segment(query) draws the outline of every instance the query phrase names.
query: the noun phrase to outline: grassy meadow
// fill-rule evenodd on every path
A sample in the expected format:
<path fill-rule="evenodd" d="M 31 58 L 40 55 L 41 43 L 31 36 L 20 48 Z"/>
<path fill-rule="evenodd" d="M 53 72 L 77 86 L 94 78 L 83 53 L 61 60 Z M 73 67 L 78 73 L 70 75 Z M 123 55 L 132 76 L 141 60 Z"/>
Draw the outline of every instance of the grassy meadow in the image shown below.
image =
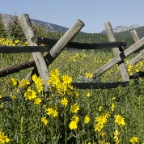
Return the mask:
<path fill-rule="evenodd" d="M 144 79 L 140 78 L 137 80 L 131 80 L 128 86 L 124 87 L 118 86 L 120 87 L 109 89 L 94 89 L 79 90 L 74 88 L 71 84 L 71 82 L 115 82 L 122 81 L 119 71 L 118 65 L 116 65 L 109 70 L 100 77 L 94 78 L 92 77 L 92 73 L 114 57 L 111 51 L 103 50 L 73 50 L 65 49 L 49 67 L 50 74 L 50 78 L 47 83 L 49 87 L 47 94 L 43 90 L 44 88 L 42 79 L 34 74 L 32 78 L 33 82 L 32 86 L 24 77 L 33 69 L 31 68 L 0 78 L 0 144 L 10 143 L 11 144 L 87 144 L 144 144 Z M 23 53 L 24 54 L 0 54 L 0 69 L 7 66 L 21 63 L 32 59 L 32 55 Z M 134 66 L 128 64 L 128 73 L 131 75 L 139 71 L 144 71 L 143 61 L 141 61 Z M 0 40 L 1 44 L 6 45 L 22 45 L 17 41 L 9 42 L 3 39 L 4 40 Z M 2 97 L 7 96 L 11 97 L 12 101 L 3 101 Z M 21 92 L 18 88 L 22 86 L 28 86 L 28 88 Z M 135 54 L 125 60 L 126 64 Z"/>

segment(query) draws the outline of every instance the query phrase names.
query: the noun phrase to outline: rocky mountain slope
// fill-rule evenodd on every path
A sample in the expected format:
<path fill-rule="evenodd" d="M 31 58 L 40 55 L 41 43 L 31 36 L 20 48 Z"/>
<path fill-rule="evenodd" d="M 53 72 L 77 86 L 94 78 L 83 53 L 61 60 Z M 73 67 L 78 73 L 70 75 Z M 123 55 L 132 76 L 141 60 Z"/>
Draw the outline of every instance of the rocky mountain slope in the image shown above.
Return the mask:
<path fill-rule="evenodd" d="M 144 26 L 141 26 L 137 24 L 134 24 L 130 26 L 121 25 L 116 27 L 113 27 L 113 30 L 116 35 L 119 35 L 123 37 L 130 37 L 130 30 L 135 29 L 139 32 L 137 33 L 140 33 L 140 37 L 143 37 L 144 35 Z M 38 24 L 45 28 L 46 31 L 56 32 L 60 32 L 65 33 L 69 28 L 64 27 L 59 25 L 47 22 L 39 21 L 41 20 L 31 19 L 31 22 L 35 24 Z M 2 17 L 5 24 L 6 26 L 9 22 L 10 21 L 15 17 L 12 15 L 6 14 L 2 14 Z M 103 32 L 100 32 L 100 34 L 105 34 L 105 30 L 101 31 Z"/>
<path fill-rule="evenodd" d="M 114 33 L 118 33 L 130 30 L 142 27 L 143 26 L 141 26 L 137 24 L 135 24 L 128 26 L 122 25 L 115 27 L 113 27 L 113 31 Z M 105 34 L 105 30 L 104 29 L 101 33 Z"/>
<path fill-rule="evenodd" d="M 67 31 L 68 29 L 68 28 L 54 24 L 46 22 L 41 21 L 39 20 L 31 19 L 31 22 L 35 24 L 38 24 L 45 28 L 46 31 L 57 32 L 62 32 L 63 33 Z M 2 14 L 2 17 L 5 25 L 7 25 L 12 19 L 13 21 L 14 16 L 12 15 L 6 14 Z"/>

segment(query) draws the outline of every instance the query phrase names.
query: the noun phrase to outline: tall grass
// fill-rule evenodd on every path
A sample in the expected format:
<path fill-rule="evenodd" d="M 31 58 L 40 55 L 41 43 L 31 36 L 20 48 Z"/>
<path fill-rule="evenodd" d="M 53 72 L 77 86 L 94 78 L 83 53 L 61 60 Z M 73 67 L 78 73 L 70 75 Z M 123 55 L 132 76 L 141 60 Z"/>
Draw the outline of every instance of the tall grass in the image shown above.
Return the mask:
<path fill-rule="evenodd" d="M 33 78 L 33 84 L 23 92 L 19 93 L 17 90 L 20 84 L 26 84 L 26 82 L 22 83 L 22 79 L 31 69 L 21 71 L 21 72 L 10 75 L 0 79 L 0 90 L 1 98 L 5 96 L 10 96 L 13 100 L 9 102 L 5 102 L 0 99 L 0 109 L 1 113 L 0 118 L 1 121 L 0 126 L 0 132 L 3 132 L 10 139 L 9 143 L 16 144 L 38 144 L 36 143 L 52 144 L 57 143 L 62 144 L 66 143 L 75 144 L 75 143 L 80 144 L 82 143 L 87 144 L 109 144 L 118 143 L 122 144 L 129 143 L 144 143 L 144 96 L 143 98 L 144 92 L 143 87 L 144 83 L 144 79 L 132 80 L 128 86 L 111 89 L 100 89 L 94 90 L 90 89 L 84 90 L 78 90 L 71 86 L 71 81 L 86 82 L 109 82 L 122 81 L 122 80 L 118 71 L 118 66 L 116 65 L 99 78 L 95 79 L 88 76 L 96 69 L 100 67 L 114 56 L 111 52 L 79 51 L 64 50 L 59 56 L 50 66 L 49 69 L 51 73 L 48 85 L 51 85 L 48 93 L 44 93 L 41 79 L 37 77 Z M 32 58 L 30 54 L 0 54 L 1 68 L 10 65 L 25 61 Z M 132 74 L 139 70 L 143 71 L 143 61 L 142 61 L 134 67 L 129 67 L 130 74 Z M 16 85 L 10 78 L 15 78 Z M 0 134 L 0 141 L 2 137 Z"/>

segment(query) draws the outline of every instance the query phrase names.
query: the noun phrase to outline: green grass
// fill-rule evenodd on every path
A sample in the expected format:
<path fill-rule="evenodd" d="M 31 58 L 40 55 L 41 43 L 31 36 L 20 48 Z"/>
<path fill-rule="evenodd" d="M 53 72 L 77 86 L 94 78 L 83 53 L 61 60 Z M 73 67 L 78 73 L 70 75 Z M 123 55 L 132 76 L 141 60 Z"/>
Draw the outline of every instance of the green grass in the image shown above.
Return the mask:
<path fill-rule="evenodd" d="M 30 69 L 20 71 L 19 73 L 12 74 L 3 78 L 0 78 L 0 94 L 3 96 L 11 96 L 16 95 L 17 98 L 10 102 L 6 102 L 0 101 L 0 113 L 1 111 L 0 120 L 0 131 L 2 131 L 11 139 L 10 143 L 15 144 L 36 144 L 38 143 L 43 144 L 66 143 L 75 144 L 75 143 L 79 144 L 83 143 L 86 144 L 91 142 L 92 144 L 103 143 L 109 142 L 111 144 L 115 143 L 114 134 L 112 133 L 116 130 L 120 131 L 119 137 L 120 143 L 124 144 L 126 143 L 130 143 L 129 140 L 134 136 L 138 137 L 140 144 L 144 141 L 144 135 L 143 137 L 144 129 L 144 89 L 143 91 L 144 80 L 140 79 L 136 81 L 132 81 L 127 87 L 120 87 L 113 89 L 100 89 L 94 90 L 90 89 L 84 90 L 72 90 L 70 94 L 63 94 L 62 96 L 58 93 L 57 89 L 53 88 L 52 89 L 49 94 L 40 92 L 38 95 L 42 100 L 42 103 L 40 105 L 36 105 L 31 101 L 25 100 L 23 93 L 16 94 L 14 91 L 17 88 L 13 86 L 10 79 L 13 77 L 18 79 L 25 78 L 26 74 L 32 70 L 32 68 L 28 68 Z M 67 75 L 71 76 L 74 82 L 86 82 L 85 73 L 93 73 L 96 69 L 100 67 L 107 62 L 113 57 L 113 53 L 106 51 L 71 51 L 63 51 L 59 56 L 49 67 L 50 71 L 57 68 L 60 71 L 61 75 Z M 0 68 L 7 66 L 16 64 L 24 62 L 32 58 L 31 54 L 0 54 Z M 122 81 L 122 80 L 118 71 L 118 66 L 114 66 L 114 67 L 97 79 L 91 82 L 111 82 Z M 100 132 L 94 130 L 95 118 L 100 116 L 105 113 L 109 113 L 109 118 L 108 116 L 107 121 L 102 130 L 105 134 L 104 137 L 100 136 Z M 79 116 L 78 128 L 74 130 L 69 130 L 69 124 L 73 115 Z M 46 115 L 44 106 L 48 107 L 52 107 L 58 111 L 58 117 L 53 117 L 50 115 Z M 116 114 L 119 114 L 125 118 L 126 125 L 122 126 L 114 122 Z M 74 114 L 70 112 L 71 104 L 78 103 L 80 107 L 78 113 Z M 67 97 L 69 102 L 67 107 L 62 106 L 60 101 L 63 97 Z M 49 122 L 46 127 L 41 121 L 41 118 L 45 115 Z M 90 116 L 90 122 L 87 124 L 84 123 L 84 118 L 87 114 Z M 113 102 L 115 106 L 115 110 L 111 112 L 111 106 Z M 91 97 L 87 97 L 87 93 L 91 93 Z M 76 92 L 80 94 L 77 98 L 75 95 Z M 100 105 L 102 108 L 101 112 L 99 109 Z M 34 85 L 31 87 L 36 90 Z M 115 97 L 115 100 L 112 99 Z"/>

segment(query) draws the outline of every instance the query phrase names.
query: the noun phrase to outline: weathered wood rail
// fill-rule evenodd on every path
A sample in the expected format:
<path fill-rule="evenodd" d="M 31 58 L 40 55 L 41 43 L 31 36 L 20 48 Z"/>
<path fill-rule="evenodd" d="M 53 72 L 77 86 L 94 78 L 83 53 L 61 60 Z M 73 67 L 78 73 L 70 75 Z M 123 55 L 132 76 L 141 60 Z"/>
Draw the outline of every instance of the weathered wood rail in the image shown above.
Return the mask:
<path fill-rule="evenodd" d="M 120 73 L 122 77 L 123 81 L 124 82 L 104 83 L 81 83 L 73 82 L 72 85 L 77 88 L 80 89 L 99 89 L 114 88 L 120 86 L 125 86 L 129 83 L 130 79 L 130 77 L 127 71 L 127 66 L 124 62 L 124 59 L 131 54 L 141 48 L 144 44 L 144 38 L 140 39 L 138 37 L 136 33 L 137 32 L 132 32 L 132 36 L 135 41 L 135 43 L 125 50 L 123 50 L 123 47 L 127 47 L 125 42 L 117 42 L 113 32 L 112 27 L 110 23 L 105 23 L 105 28 L 106 32 L 109 42 L 97 43 L 85 43 L 71 42 L 71 41 L 74 37 L 81 29 L 84 25 L 84 23 L 80 20 L 77 21 L 59 40 L 55 40 L 51 39 L 36 37 L 33 32 L 30 20 L 28 15 L 25 14 L 19 17 L 19 19 L 21 24 L 27 40 L 29 44 L 29 46 L 22 47 L 18 47 L 0 46 L 0 53 L 13 53 L 32 52 L 32 55 L 34 60 L 28 61 L 24 63 L 12 66 L 5 67 L 0 69 L 0 77 L 2 77 L 19 71 L 27 68 L 34 67 L 32 71 L 25 77 L 28 81 L 29 80 L 31 84 L 32 82 L 31 76 L 35 73 L 41 77 L 44 81 L 44 85 L 46 86 L 46 82 L 49 78 L 49 74 L 48 67 L 58 56 L 63 50 L 66 47 L 80 49 L 86 49 L 88 50 L 93 49 L 108 48 L 112 48 L 112 50 L 114 54 L 114 58 L 98 69 L 93 72 L 93 76 L 95 77 L 100 76 L 109 69 L 116 64 L 118 64 L 120 68 Z M 142 50 L 135 58 L 130 61 L 130 64 L 135 64 L 139 61 L 144 57 L 144 51 Z M 41 52 L 47 52 L 47 53 L 44 57 Z M 46 46 L 39 46 L 39 44 L 46 44 Z M 25 87 L 21 87 L 20 90 L 25 89 Z M 45 91 L 47 91 L 47 87 L 45 87 Z"/>
<path fill-rule="evenodd" d="M 31 41 L 34 41 L 38 43 L 39 44 L 48 44 L 48 46 L 17 46 L 13 47 L 9 46 L 0 46 L 0 53 L 17 53 L 34 52 L 49 52 L 51 48 L 51 46 L 54 46 L 58 40 L 56 40 L 45 38 L 38 37 L 37 39 L 35 36 L 35 41 L 32 37 L 33 40 Z M 115 42 L 93 43 L 83 43 L 73 42 L 69 42 L 66 46 L 66 47 L 76 49 L 88 49 L 86 50 L 94 49 L 107 48 L 111 48 L 117 46 L 117 48 L 120 48 L 121 46 L 126 47 L 126 43 L 124 42 Z M 21 70 L 28 68 L 34 67 L 35 65 L 35 61 L 33 60 L 29 61 L 27 61 L 23 63 L 11 66 L 6 66 L 8 67 L 2 68 L 0 70 L 0 77 L 2 77 L 13 73 L 18 72 Z M 53 58 L 48 54 L 43 58 L 46 58 L 50 65 L 51 63 Z"/>

